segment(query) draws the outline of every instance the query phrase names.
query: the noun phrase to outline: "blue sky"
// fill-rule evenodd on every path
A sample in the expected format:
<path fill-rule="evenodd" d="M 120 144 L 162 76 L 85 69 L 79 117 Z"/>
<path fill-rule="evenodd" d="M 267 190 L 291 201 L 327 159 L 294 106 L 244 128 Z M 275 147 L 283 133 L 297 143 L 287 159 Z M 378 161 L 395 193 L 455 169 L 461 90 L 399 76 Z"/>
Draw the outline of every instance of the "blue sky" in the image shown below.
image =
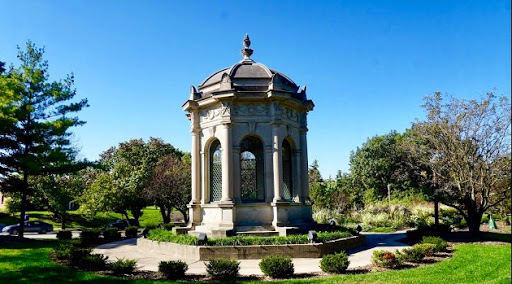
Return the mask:
<path fill-rule="evenodd" d="M 416 119 L 424 116 L 420 106 L 425 95 L 438 91 L 462 98 L 477 98 L 496 88 L 496 92 L 510 97 L 511 83 L 511 58 L 510 1 L 209 1 L 0 1 L 0 60 L 17 65 L 16 45 L 23 46 L 28 39 L 45 48 L 52 79 L 64 78 L 67 73 L 74 72 L 78 97 L 87 97 L 91 106 L 78 115 L 88 123 L 74 131 L 82 156 L 94 161 L 103 150 L 132 138 L 160 137 L 183 150 L 190 151 L 189 124 L 181 107 L 188 98 L 190 85 L 198 85 L 213 72 L 232 65 L 242 59 L 240 51 L 244 34 L 249 33 L 254 51 L 253 59 L 286 74 L 299 85 L 307 84 L 308 96 L 317 105 L 309 116 L 309 161 L 318 160 L 323 177 L 334 176 L 337 170 L 348 171 L 350 151 L 354 150 L 370 137 L 387 133 L 391 130 L 404 131 Z"/>

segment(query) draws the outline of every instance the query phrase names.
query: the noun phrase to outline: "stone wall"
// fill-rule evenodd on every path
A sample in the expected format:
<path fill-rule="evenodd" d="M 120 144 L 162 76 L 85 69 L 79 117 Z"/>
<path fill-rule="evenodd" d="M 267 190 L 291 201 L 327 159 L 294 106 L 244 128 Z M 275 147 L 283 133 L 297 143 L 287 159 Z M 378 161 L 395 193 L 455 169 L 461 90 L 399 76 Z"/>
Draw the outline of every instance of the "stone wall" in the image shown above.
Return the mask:
<path fill-rule="evenodd" d="M 195 246 L 183 245 L 167 242 L 160 242 L 152 241 L 147 239 L 139 238 L 137 242 L 138 251 L 149 251 L 167 255 L 173 258 L 192 260 L 201 260 L 206 261 L 214 258 L 243 259 L 259 259 L 271 255 L 286 255 L 295 258 L 319 258 L 326 254 L 343 250 L 353 249 L 365 245 L 365 236 L 361 235 L 347 238 L 330 241 L 324 243 L 302 244 L 276 245 L 229 246 Z"/>

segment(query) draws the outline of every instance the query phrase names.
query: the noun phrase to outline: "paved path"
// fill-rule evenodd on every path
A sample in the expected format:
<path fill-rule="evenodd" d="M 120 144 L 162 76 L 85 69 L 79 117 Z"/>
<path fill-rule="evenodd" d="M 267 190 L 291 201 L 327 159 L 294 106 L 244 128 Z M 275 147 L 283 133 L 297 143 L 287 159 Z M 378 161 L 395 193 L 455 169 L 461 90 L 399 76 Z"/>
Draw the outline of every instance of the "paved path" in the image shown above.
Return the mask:
<path fill-rule="evenodd" d="M 158 265 L 161 260 L 174 260 L 162 254 L 139 251 L 136 245 L 136 239 L 129 239 L 121 241 L 105 244 L 95 248 L 94 253 L 100 253 L 108 256 L 111 261 L 117 258 L 138 259 L 137 267 L 142 270 L 158 271 Z M 404 231 L 393 233 L 363 233 L 366 237 L 366 245 L 360 248 L 348 251 L 350 263 L 349 268 L 361 267 L 371 264 L 371 259 L 372 251 L 378 249 L 383 249 L 392 251 L 408 247 L 406 244 L 396 241 L 405 237 Z M 321 272 L 319 265 L 321 258 L 295 258 L 293 261 L 295 269 L 295 273 L 312 273 Z M 240 260 L 240 275 L 263 275 L 259 267 L 260 259 L 252 260 Z M 204 261 L 192 261 L 187 263 L 189 267 L 187 274 L 206 274 Z"/>
<path fill-rule="evenodd" d="M 40 234 L 36 232 L 25 232 L 24 235 L 25 238 L 34 239 L 56 239 L 56 237 L 57 231 L 53 231 L 45 234 Z M 72 231 L 72 237 L 74 238 L 78 238 L 80 234 L 81 231 Z M 7 233 L 0 233 L 0 236 L 9 236 L 9 234 Z"/>

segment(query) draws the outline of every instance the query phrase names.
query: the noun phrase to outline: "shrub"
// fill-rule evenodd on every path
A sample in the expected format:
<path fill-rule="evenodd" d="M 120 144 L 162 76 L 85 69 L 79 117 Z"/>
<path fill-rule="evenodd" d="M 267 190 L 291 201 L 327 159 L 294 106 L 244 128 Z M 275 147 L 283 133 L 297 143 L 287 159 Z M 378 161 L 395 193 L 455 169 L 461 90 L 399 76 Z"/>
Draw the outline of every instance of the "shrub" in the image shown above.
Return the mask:
<path fill-rule="evenodd" d="M 423 248 L 413 247 L 411 248 L 406 248 L 396 252 L 396 256 L 399 262 L 416 262 L 414 263 L 420 262 L 425 256 Z"/>
<path fill-rule="evenodd" d="M 89 229 L 87 230 L 83 230 L 80 235 L 81 244 L 85 246 L 93 245 L 99 241 L 100 230 L 98 229 Z"/>
<path fill-rule="evenodd" d="M 117 261 L 109 263 L 109 268 L 116 274 L 132 274 L 135 269 L 135 265 L 136 267 L 137 260 L 133 260 L 121 258 L 119 259 L 118 257 Z"/>
<path fill-rule="evenodd" d="M 489 217 L 487 215 L 483 215 L 485 216 L 482 216 L 481 221 L 481 223 L 489 223 Z"/>
<path fill-rule="evenodd" d="M 138 227 L 134 226 L 130 226 L 126 228 L 125 232 L 125 236 L 128 238 L 135 238 L 137 235 L 138 231 Z"/>
<path fill-rule="evenodd" d="M 445 251 L 447 247 L 447 242 L 441 238 L 440 237 L 424 236 L 421 243 L 426 244 L 434 244 L 435 246 L 435 251 L 438 252 Z"/>
<path fill-rule="evenodd" d="M 81 248 L 76 246 L 72 246 L 74 247 L 70 250 L 70 255 L 69 260 L 71 265 L 74 266 L 81 266 L 83 260 L 87 257 L 91 255 L 92 249 L 90 248 Z"/>
<path fill-rule="evenodd" d="M 98 271 L 105 270 L 107 265 L 106 262 L 108 258 L 109 257 L 102 255 L 104 254 L 89 254 L 83 256 L 78 265 L 83 269 L 91 271 Z"/>
<path fill-rule="evenodd" d="M 181 261 L 161 261 L 158 268 L 160 273 L 161 273 L 168 279 L 178 279 L 183 277 L 188 269 L 188 265 L 185 262 Z"/>
<path fill-rule="evenodd" d="M 324 272 L 340 274 L 345 272 L 346 271 L 348 267 L 350 262 L 346 253 L 342 251 L 342 252 L 337 253 L 335 254 L 331 254 L 323 256 L 321 261 L 320 262 L 320 267 Z"/>
<path fill-rule="evenodd" d="M 171 231 L 174 226 L 175 228 L 175 225 L 170 223 L 166 223 L 162 225 L 163 229 L 170 231 Z"/>
<path fill-rule="evenodd" d="M 370 230 L 370 232 L 374 232 L 387 233 L 395 232 L 395 229 L 388 227 L 376 227 L 378 228 L 374 228 Z"/>
<path fill-rule="evenodd" d="M 71 232 L 72 231 L 58 231 L 57 234 L 57 239 L 62 240 L 71 240 L 71 239 L 73 236 Z"/>
<path fill-rule="evenodd" d="M 121 235 L 117 228 L 113 227 L 111 228 L 106 228 L 103 232 L 103 236 L 105 240 L 112 241 L 117 240 L 121 238 Z"/>
<path fill-rule="evenodd" d="M 274 278 L 288 278 L 292 276 L 294 272 L 294 266 L 290 257 L 286 256 L 278 255 L 274 255 L 263 258 L 259 264 L 261 271 L 267 276 Z"/>
<path fill-rule="evenodd" d="M 74 244 L 71 242 L 62 242 L 64 243 L 60 243 L 57 247 L 54 248 L 54 252 L 56 257 L 61 260 L 67 260 L 71 259 L 72 253 L 72 252 L 75 248 Z"/>
<path fill-rule="evenodd" d="M 428 243 L 424 243 L 426 244 L 416 244 L 412 247 L 414 247 L 422 251 L 422 253 L 426 256 L 432 256 L 435 254 L 436 250 L 436 245 Z"/>
<path fill-rule="evenodd" d="M 388 268 L 396 268 L 401 264 L 400 262 L 395 255 L 395 254 L 389 251 L 381 250 L 374 250 L 372 256 L 372 263 L 377 266 L 379 267 Z"/>
<path fill-rule="evenodd" d="M 226 280 L 229 279 L 235 279 L 238 275 L 240 262 L 223 258 L 217 259 L 212 259 L 205 264 L 207 273 L 214 279 Z"/>

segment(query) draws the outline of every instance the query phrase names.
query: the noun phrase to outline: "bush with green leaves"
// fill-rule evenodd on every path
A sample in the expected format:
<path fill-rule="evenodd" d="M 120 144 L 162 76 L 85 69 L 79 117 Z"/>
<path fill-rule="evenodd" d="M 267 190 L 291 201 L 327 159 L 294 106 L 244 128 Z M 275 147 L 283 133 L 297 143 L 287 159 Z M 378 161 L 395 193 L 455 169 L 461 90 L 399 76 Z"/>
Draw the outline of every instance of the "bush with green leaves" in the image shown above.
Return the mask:
<path fill-rule="evenodd" d="M 75 246 L 73 243 L 73 242 L 68 241 L 66 242 L 61 242 L 58 246 L 54 248 L 54 252 L 56 257 L 61 260 L 70 260 L 72 256 L 73 251 L 75 250 Z"/>
<path fill-rule="evenodd" d="M 88 246 L 93 245 L 99 242 L 100 230 L 98 229 L 86 229 L 88 230 L 83 230 L 80 235 L 81 244 L 85 246 Z"/>
<path fill-rule="evenodd" d="M 72 232 L 70 231 L 58 231 L 56 235 L 57 239 L 64 240 L 71 240 L 72 238 Z"/>
<path fill-rule="evenodd" d="M 399 262 L 412 262 L 417 263 L 422 261 L 425 256 L 424 251 L 422 248 L 414 247 L 410 248 L 405 248 L 399 251 L 397 250 L 395 254 Z"/>
<path fill-rule="evenodd" d="M 111 270 L 116 274 L 132 274 L 135 269 L 135 265 L 136 267 L 137 260 L 133 260 L 122 258 L 118 258 L 116 261 L 112 262 L 108 265 L 109 269 Z"/>
<path fill-rule="evenodd" d="M 400 266 L 401 264 L 399 260 L 393 252 L 382 250 L 374 250 L 372 256 L 372 263 L 375 265 L 379 267 L 388 268 L 396 268 Z"/>
<path fill-rule="evenodd" d="M 121 238 L 121 235 L 118 229 L 114 227 L 110 228 L 106 228 L 103 232 L 103 236 L 105 240 L 109 241 L 113 241 L 117 240 Z"/>
<path fill-rule="evenodd" d="M 166 230 L 171 231 L 174 226 L 175 228 L 175 225 L 170 223 L 164 223 L 162 226 L 162 228 Z"/>
<path fill-rule="evenodd" d="M 101 271 L 106 269 L 107 265 L 108 256 L 104 256 L 103 254 L 87 254 L 83 256 L 78 264 L 79 267 L 85 270 L 92 271 Z"/>
<path fill-rule="evenodd" d="M 161 261 L 159 264 L 158 268 L 159 272 L 163 274 L 167 279 L 179 279 L 184 277 L 185 273 L 188 269 L 188 265 L 185 262 L 181 261 Z"/>
<path fill-rule="evenodd" d="M 434 244 L 435 246 L 435 251 L 437 252 L 441 252 L 446 250 L 447 246 L 448 246 L 446 241 L 439 237 L 428 236 L 424 236 L 421 242 L 421 243 L 426 244 Z"/>
<path fill-rule="evenodd" d="M 378 227 L 370 229 L 370 232 L 385 233 L 391 233 L 396 231 L 395 229 L 388 227 Z"/>
<path fill-rule="evenodd" d="M 231 260 L 223 258 L 217 259 L 212 259 L 205 263 L 207 272 L 209 276 L 210 276 L 214 279 L 223 280 L 231 280 L 235 279 L 238 275 L 240 267 L 239 268 L 240 262 L 236 260 Z"/>
<path fill-rule="evenodd" d="M 207 239 L 207 245 L 210 246 L 259 245 L 273 245 L 296 244 L 305 244 L 309 243 L 306 234 L 302 234 L 298 235 L 263 237 L 239 235 L 228 237 Z M 161 241 L 172 242 L 187 245 L 197 245 L 198 241 L 197 237 L 184 234 L 176 234 L 171 231 L 168 231 L 160 228 L 149 231 L 148 239 L 161 242 Z M 326 232 L 318 232 L 317 237 L 318 237 L 317 242 L 324 242 L 353 236 L 349 229 L 338 230 L 340 231 Z"/>
<path fill-rule="evenodd" d="M 424 243 L 426 244 L 415 244 L 413 247 L 418 249 L 421 250 L 424 255 L 429 257 L 434 255 L 436 251 L 436 245 L 428 243 Z"/>
<path fill-rule="evenodd" d="M 267 276 L 274 278 L 287 278 L 291 277 L 294 273 L 294 266 L 290 257 L 281 255 L 272 255 L 264 258 L 260 261 L 259 266 L 262 272 Z"/>
<path fill-rule="evenodd" d="M 322 258 L 320 262 L 320 267 L 324 272 L 331 273 L 340 274 L 344 273 L 347 269 L 349 265 L 350 262 L 347 255 L 344 251 L 338 253 L 325 255 Z"/>
<path fill-rule="evenodd" d="M 125 236 L 128 238 L 135 238 L 137 235 L 138 231 L 138 227 L 134 226 L 130 226 L 125 229 Z"/>

